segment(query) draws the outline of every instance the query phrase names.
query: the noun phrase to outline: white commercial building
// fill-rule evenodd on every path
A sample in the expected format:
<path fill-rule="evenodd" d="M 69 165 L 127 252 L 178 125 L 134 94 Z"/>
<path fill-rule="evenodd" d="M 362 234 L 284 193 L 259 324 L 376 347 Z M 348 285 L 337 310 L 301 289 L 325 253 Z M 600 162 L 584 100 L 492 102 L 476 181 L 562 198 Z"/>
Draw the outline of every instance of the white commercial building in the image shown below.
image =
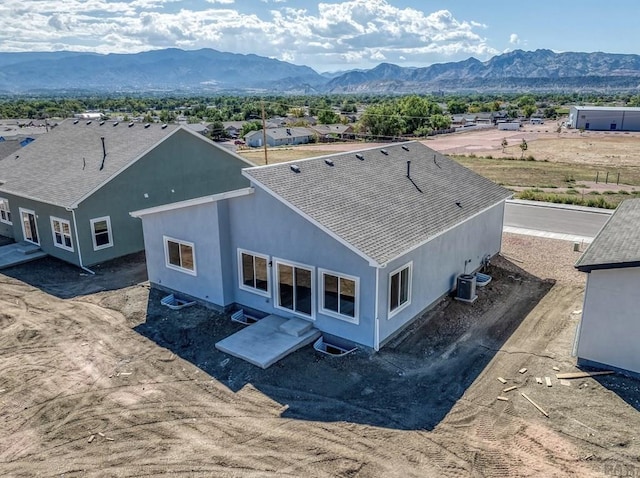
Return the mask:
<path fill-rule="evenodd" d="M 569 118 L 567 126 L 576 129 L 603 131 L 640 131 L 640 107 L 608 107 L 586 106 L 571 106 L 570 111 Z"/>

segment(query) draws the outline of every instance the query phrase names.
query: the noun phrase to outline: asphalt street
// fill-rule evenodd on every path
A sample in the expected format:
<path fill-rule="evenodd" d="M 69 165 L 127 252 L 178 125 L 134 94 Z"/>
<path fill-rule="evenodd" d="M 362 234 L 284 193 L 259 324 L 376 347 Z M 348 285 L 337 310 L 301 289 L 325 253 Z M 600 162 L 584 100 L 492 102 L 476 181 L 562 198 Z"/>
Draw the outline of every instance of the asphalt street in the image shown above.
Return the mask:
<path fill-rule="evenodd" d="M 612 210 L 563 205 L 539 202 L 513 200 L 507 202 L 505 209 L 504 224 L 506 231 L 524 233 L 528 231 L 546 233 L 553 235 L 567 236 L 566 239 L 583 239 L 595 237 L 599 231 L 612 214 Z"/>

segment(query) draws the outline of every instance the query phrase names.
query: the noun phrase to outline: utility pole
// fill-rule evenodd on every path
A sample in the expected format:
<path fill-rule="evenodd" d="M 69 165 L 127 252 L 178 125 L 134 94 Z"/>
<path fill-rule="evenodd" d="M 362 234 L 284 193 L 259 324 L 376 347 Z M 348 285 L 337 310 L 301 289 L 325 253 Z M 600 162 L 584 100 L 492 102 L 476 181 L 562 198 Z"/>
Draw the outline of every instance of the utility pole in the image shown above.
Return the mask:
<path fill-rule="evenodd" d="M 264 101 L 261 102 L 262 110 L 262 123 L 263 139 L 264 155 L 265 165 L 269 164 L 268 163 L 267 143 L 266 138 L 266 123 L 265 112 Z"/>

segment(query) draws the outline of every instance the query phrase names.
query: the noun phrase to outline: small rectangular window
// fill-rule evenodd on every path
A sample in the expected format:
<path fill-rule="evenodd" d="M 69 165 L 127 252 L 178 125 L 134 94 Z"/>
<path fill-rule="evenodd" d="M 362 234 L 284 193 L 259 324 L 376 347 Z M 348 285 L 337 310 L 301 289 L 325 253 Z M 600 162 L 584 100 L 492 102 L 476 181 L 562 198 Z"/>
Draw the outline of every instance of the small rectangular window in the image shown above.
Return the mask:
<path fill-rule="evenodd" d="M 321 312 L 327 315 L 358 324 L 359 278 L 344 275 L 325 270 L 320 270 L 321 292 Z"/>
<path fill-rule="evenodd" d="M 70 251 L 73 251 L 70 222 L 66 220 L 54 217 L 51 217 L 51 226 L 54 244 L 54 246 Z"/>
<path fill-rule="evenodd" d="M 93 247 L 95 251 L 114 246 L 113 245 L 113 241 L 110 220 L 110 216 L 98 218 L 89 220 L 91 224 Z"/>
<path fill-rule="evenodd" d="M 3 198 L 0 198 L 0 222 L 1 222 L 12 225 L 11 213 L 8 200 Z"/>
<path fill-rule="evenodd" d="M 411 277 L 411 263 L 410 263 L 395 271 L 390 274 L 389 289 L 389 308 L 390 316 L 398 312 L 410 303 Z"/>
<path fill-rule="evenodd" d="M 268 256 L 263 255 L 239 249 L 238 251 L 240 284 L 239 285 L 241 289 L 260 294 L 268 297 L 270 292 L 269 275 L 268 266 L 269 260 Z"/>
<path fill-rule="evenodd" d="M 184 272 L 192 275 L 196 275 L 195 247 L 193 243 L 171 238 L 164 236 L 166 267 Z"/>

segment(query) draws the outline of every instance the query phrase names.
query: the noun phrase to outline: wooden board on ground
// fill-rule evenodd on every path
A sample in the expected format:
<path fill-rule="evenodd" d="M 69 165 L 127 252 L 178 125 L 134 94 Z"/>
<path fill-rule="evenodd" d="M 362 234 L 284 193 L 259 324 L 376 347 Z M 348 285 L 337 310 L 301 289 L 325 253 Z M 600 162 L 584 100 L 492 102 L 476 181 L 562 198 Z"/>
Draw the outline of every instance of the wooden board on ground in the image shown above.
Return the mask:
<path fill-rule="evenodd" d="M 502 383 L 502 384 L 506 384 L 507 383 L 507 379 L 506 381 L 503 377 L 499 377 L 496 379 Z"/>
<path fill-rule="evenodd" d="M 521 395 L 528 401 L 538 409 L 541 413 L 547 417 L 549 417 L 549 414 L 536 403 L 523 392 L 521 392 Z"/>
<path fill-rule="evenodd" d="M 535 378 L 537 383 L 538 384 L 542 384 L 543 382 L 543 381 L 541 377 L 537 377 Z"/>
<path fill-rule="evenodd" d="M 503 389 L 503 392 L 508 392 L 513 390 L 517 388 L 517 386 L 513 386 Z"/>
<path fill-rule="evenodd" d="M 552 386 L 551 379 L 550 377 L 545 377 L 545 380 L 547 387 L 551 387 Z"/>

